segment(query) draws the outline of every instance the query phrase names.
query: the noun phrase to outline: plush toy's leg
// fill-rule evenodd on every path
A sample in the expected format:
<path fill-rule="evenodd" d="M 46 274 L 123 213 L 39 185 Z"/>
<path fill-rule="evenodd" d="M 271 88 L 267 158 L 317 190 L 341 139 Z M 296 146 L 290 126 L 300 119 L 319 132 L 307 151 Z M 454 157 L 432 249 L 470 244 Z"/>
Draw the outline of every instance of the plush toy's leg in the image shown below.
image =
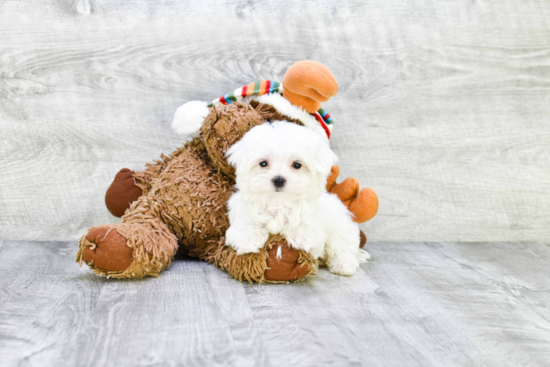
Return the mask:
<path fill-rule="evenodd" d="M 76 261 L 81 265 L 84 261 L 96 274 L 116 278 L 138 278 L 148 276 L 156 276 L 169 265 L 178 247 L 177 238 L 159 218 L 159 214 L 162 210 L 162 205 L 150 199 L 146 196 L 142 196 L 139 200 L 132 205 L 132 210 L 125 215 L 121 223 L 92 227 L 87 234 L 80 239 Z"/>
<path fill-rule="evenodd" d="M 112 183 L 106 192 L 105 201 L 107 207 L 111 214 L 117 217 L 122 217 L 131 204 L 141 196 L 147 194 L 151 188 L 152 182 L 158 176 L 173 157 L 169 157 L 162 155 L 160 160 L 155 160 L 155 163 L 146 163 L 147 168 L 143 171 L 132 171 L 127 168 L 121 169 L 116 175 Z"/>
<path fill-rule="evenodd" d="M 212 241 L 211 246 L 204 251 L 199 257 L 206 261 L 228 272 L 231 277 L 241 281 L 256 282 L 260 283 L 265 282 L 275 283 L 301 280 L 310 274 L 314 274 L 317 269 L 317 262 L 311 255 L 303 251 L 295 250 L 290 247 L 282 236 L 276 235 L 269 238 L 264 247 L 257 253 L 252 253 L 241 255 L 237 255 L 236 251 L 230 246 L 225 246 L 225 238 L 222 237 L 219 241 Z"/>

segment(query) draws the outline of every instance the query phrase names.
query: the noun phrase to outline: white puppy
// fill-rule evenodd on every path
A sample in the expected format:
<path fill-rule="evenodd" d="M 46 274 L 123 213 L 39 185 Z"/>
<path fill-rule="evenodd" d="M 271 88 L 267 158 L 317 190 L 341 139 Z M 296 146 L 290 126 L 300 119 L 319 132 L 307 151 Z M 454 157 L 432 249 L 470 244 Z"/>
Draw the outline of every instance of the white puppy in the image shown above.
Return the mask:
<path fill-rule="evenodd" d="M 353 275 L 361 262 L 366 262 L 371 256 L 360 248 L 360 237 L 358 225 L 352 221 L 352 215 L 336 195 L 327 193 L 325 187 L 331 168 L 336 162 L 337 158 L 328 145 L 320 136 L 309 129 L 290 122 L 278 121 L 257 126 L 246 133 L 242 139 L 231 147 L 227 153 L 228 160 L 236 169 L 236 180 L 238 191 L 232 195 L 228 203 L 230 226 L 226 233 L 226 243 L 234 247 L 238 254 L 257 252 L 263 247 L 270 233 L 284 235 L 291 247 L 306 251 L 328 266 L 331 272 L 342 275 Z"/>

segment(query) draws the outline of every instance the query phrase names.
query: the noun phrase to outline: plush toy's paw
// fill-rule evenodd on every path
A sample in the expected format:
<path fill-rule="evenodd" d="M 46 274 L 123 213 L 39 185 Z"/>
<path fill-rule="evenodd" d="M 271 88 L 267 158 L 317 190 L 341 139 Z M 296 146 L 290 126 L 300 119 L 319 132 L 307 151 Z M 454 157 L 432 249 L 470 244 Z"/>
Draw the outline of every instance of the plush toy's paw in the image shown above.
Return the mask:
<path fill-rule="evenodd" d="M 85 238 L 89 246 L 84 247 L 82 251 L 82 258 L 85 263 L 91 267 L 106 271 L 110 271 L 121 272 L 127 269 L 133 263 L 133 248 L 127 245 L 126 239 L 119 234 L 113 229 L 108 226 L 97 227 L 92 228 Z"/>
<path fill-rule="evenodd" d="M 79 247 L 76 258 L 78 264 L 86 263 L 93 272 L 102 276 L 113 278 L 139 278 L 147 276 L 153 276 L 158 277 L 160 272 L 170 265 L 171 260 L 177 249 L 177 238 L 158 220 L 138 221 L 131 223 L 122 223 L 105 225 L 91 228 L 87 235 L 82 236 L 79 242 Z"/>
<path fill-rule="evenodd" d="M 172 127 L 177 134 L 182 136 L 195 137 L 199 136 L 200 129 L 203 123 L 204 119 L 210 111 L 206 102 L 198 101 L 190 101 L 178 108 L 176 112 L 172 123 Z"/>
<path fill-rule="evenodd" d="M 228 246 L 224 236 L 218 241 L 212 241 L 210 247 L 205 248 L 203 254 L 198 256 L 202 259 L 228 272 L 231 277 L 241 281 L 247 281 L 253 283 L 272 282 L 284 282 L 300 280 L 310 274 L 315 274 L 318 266 L 317 260 L 309 253 L 291 248 L 283 237 L 279 235 L 271 235 L 259 253 L 249 253 L 242 255 L 237 255 L 236 251 L 232 246 Z"/>
<path fill-rule="evenodd" d="M 127 209 L 131 206 L 131 204 L 142 195 L 142 189 L 135 184 L 131 169 L 123 168 L 117 173 L 113 182 L 110 186 L 106 193 L 105 202 L 108 209 L 111 214 L 117 217 L 122 217 Z"/>
<path fill-rule="evenodd" d="M 327 180 L 327 191 L 337 195 L 339 199 L 343 202 L 354 215 L 354 221 L 358 223 L 363 223 L 373 218 L 377 212 L 379 203 L 378 198 L 373 189 L 369 188 L 360 189 L 359 181 L 355 178 L 348 178 L 339 184 L 335 183 L 339 173 L 339 166 L 333 166 L 329 177 Z"/>
<path fill-rule="evenodd" d="M 264 273 L 264 279 L 271 281 L 288 281 L 301 279 L 309 274 L 312 270 L 308 264 L 304 262 L 298 262 L 300 255 L 300 251 L 292 248 L 284 240 L 280 240 L 268 250 L 267 267 Z"/>

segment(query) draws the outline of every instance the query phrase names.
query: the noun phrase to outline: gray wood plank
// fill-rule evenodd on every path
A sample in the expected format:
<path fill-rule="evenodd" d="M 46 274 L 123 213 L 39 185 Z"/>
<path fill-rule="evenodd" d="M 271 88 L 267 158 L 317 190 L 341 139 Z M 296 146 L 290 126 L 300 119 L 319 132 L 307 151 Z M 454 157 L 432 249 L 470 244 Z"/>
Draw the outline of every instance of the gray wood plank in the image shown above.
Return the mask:
<path fill-rule="evenodd" d="M 402 248 L 395 244 L 378 246 L 376 255 L 384 266 L 367 268 L 367 272 L 393 300 L 404 308 L 415 311 L 415 316 L 428 334 L 442 327 L 441 343 L 455 342 L 458 336 L 449 337 L 453 331 L 476 347 L 478 353 L 472 362 L 478 364 L 517 366 L 521 365 L 544 366 L 550 362 L 550 318 L 529 303 L 550 304 L 550 280 L 547 275 L 550 250 L 548 246 L 534 243 L 458 244 L 412 244 Z M 441 358 L 450 351 L 441 349 Z M 467 349 L 459 345 L 456 352 Z M 538 294 L 531 299 L 530 293 Z M 453 360 L 458 357 L 451 354 Z"/>
<path fill-rule="evenodd" d="M 333 70 L 340 84 L 340 93 L 324 106 L 337 120 L 332 143 L 341 160 L 342 176 L 355 176 L 379 193 L 381 206 L 377 217 L 363 227 L 372 241 L 547 241 L 550 237 L 550 116 L 550 3 L 546 1 L 495 0 L 471 2 L 411 1 L 232 1 L 136 1 L 92 0 L 50 2 L 1 0 L 0 11 L 0 238 L 16 240 L 74 240 L 92 225 L 116 220 L 104 208 L 103 195 L 115 173 L 122 167 L 139 169 L 162 153 L 169 153 L 183 142 L 168 128 L 174 111 L 181 103 L 193 99 L 210 100 L 260 77 L 280 80 L 291 63 L 303 59 L 317 59 Z"/>
<path fill-rule="evenodd" d="M 362 267 L 363 271 L 350 278 L 342 278 L 322 270 L 317 277 L 295 286 L 247 286 L 246 290 L 255 318 L 262 320 L 262 338 L 269 360 L 276 359 L 283 365 L 319 365 L 332 363 L 336 365 L 431 366 L 515 366 L 519 365 L 544 366 L 550 364 L 550 322 L 548 310 L 550 303 L 550 282 L 547 263 L 550 258 L 550 247 L 540 244 L 500 243 L 496 244 L 416 243 L 376 243 L 367 245 L 374 259 Z M 294 347 L 297 340 L 301 340 L 301 348 Z M 316 357 L 304 362 L 304 355 Z M 289 338 L 282 338 L 281 334 L 290 334 Z"/>
<path fill-rule="evenodd" d="M 97 277 L 86 269 L 78 270 L 73 261 L 75 242 L 5 242 L 0 242 L 0 358 L 3 366 L 39 366 L 54 365 L 95 366 L 175 365 L 196 366 L 213 365 L 300 366 L 339 365 L 384 366 L 547 366 L 550 362 L 550 281 L 547 264 L 550 260 L 550 246 L 539 243 L 368 243 L 373 259 L 354 277 L 339 277 L 321 269 L 318 276 L 290 285 L 243 285 L 212 266 L 189 259 L 178 259 L 160 278 L 122 281 Z"/>
<path fill-rule="evenodd" d="M 154 365 L 217 366 L 267 366 L 259 332 L 254 321 L 241 283 L 229 279 L 227 275 L 214 267 L 194 260 L 176 262 L 160 279 L 152 278 L 128 281 L 114 281 L 94 276 L 87 268 L 79 270 L 74 261 L 75 243 L 3 242 L 0 246 L 0 347 L 0 358 L 2 366 L 59 366 Z"/>

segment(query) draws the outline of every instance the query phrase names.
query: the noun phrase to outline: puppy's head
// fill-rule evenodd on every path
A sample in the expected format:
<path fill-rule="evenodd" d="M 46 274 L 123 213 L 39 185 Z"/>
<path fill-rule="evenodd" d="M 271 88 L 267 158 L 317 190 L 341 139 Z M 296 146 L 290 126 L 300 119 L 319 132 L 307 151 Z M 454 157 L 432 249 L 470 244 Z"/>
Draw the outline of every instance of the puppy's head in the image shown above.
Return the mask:
<path fill-rule="evenodd" d="M 227 151 L 228 162 L 236 168 L 237 184 L 243 195 L 256 196 L 272 196 L 279 200 L 297 200 L 312 199 L 320 196 L 324 189 L 332 166 L 336 163 L 337 158 L 328 145 L 319 135 L 307 128 L 296 124 L 282 121 L 276 121 L 254 127 L 244 135 L 244 137 Z"/>

